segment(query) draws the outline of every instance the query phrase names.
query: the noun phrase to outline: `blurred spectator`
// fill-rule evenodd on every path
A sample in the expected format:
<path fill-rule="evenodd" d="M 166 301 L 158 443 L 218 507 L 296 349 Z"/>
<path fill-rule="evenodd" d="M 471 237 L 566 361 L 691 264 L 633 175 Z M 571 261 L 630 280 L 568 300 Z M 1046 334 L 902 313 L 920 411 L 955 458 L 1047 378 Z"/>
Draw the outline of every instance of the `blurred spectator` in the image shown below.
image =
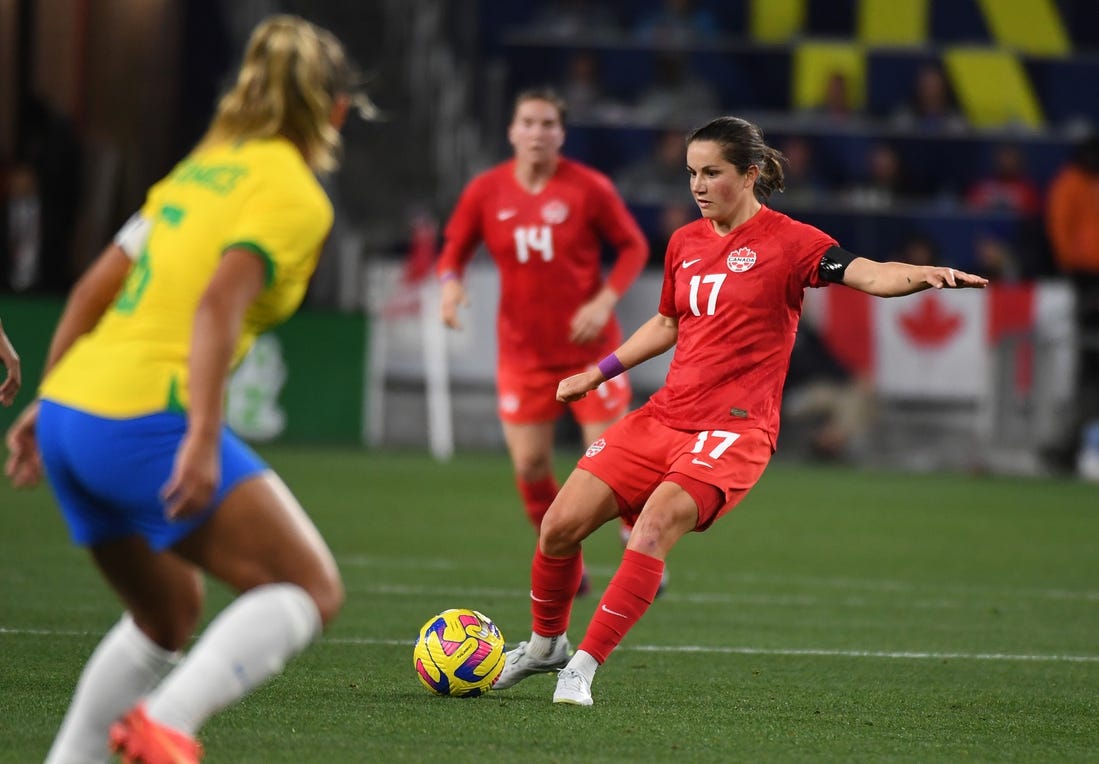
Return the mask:
<path fill-rule="evenodd" d="M 965 130 L 967 124 L 963 115 L 957 107 L 955 98 L 944 71 L 939 65 L 929 63 L 920 68 L 916 76 L 911 97 L 897 109 L 893 116 L 894 123 L 898 126 L 912 129 L 957 132 Z"/>
<path fill-rule="evenodd" d="M 33 172 L 40 208 L 40 260 L 35 287 L 61 291 L 66 290 L 85 264 L 73 262 L 73 237 L 82 198 L 84 150 L 75 127 L 70 119 L 41 99 L 31 96 L 22 115 L 18 154 Z"/>
<path fill-rule="evenodd" d="M 569 105 L 569 113 L 573 121 L 618 121 L 624 117 L 625 106 L 607 93 L 603 84 L 598 59 L 592 51 L 577 51 L 567 61 L 565 77 L 560 87 L 561 95 Z"/>
<path fill-rule="evenodd" d="M 916 195 L 915 190 L 908 178 L 899 153 L 891 145 L 884 143 L 873 143 L 868 146 L 861 175 L 847 188 L 846 199 L 850 205 L 859 209 L 880 210 L 892 208 L 899 202 L 913 199 Z"/>
<path fill-rule="evenodd" d="M 1075 289 L 1075 322 L 1080 336 L 1078 341 L 1077 412 L 1079 420 L 1074 442 L 1080 444 L 1079 467 L 1090 479 L 1092 466 L 1099 464 L 1099 452 L 1091 452 L 1092 436 L 1099 431 L 1099 398 L 1094 391 L 1099 390 L 1099 135 L 1087 137 L 1077 145 L 1070 160 L 1056 174 L 1050 186 L 1046 209 L 1046 225 L 1055 264 L 1059 272 L 1071 278 Z"/>
<path fill-rule="evenodd" d="M 1099 280 L 1099 136 L 1092 136 L 1078 144 L 1070 161 L 1056 173 L 1050 185 L 1047 208 L 1047 229 L 1056 266 L 1060 272 L 1071 275 L 1086 276 Z"/>
<path fill-rule="evenodd" d="M 697 206 L 693 203 L 685 204 L 672 201 L 663 203 L 660 208 L 656 217 L 656 230 L 646 231 L 650 249 L 650 265 L 662 266 L 670 237 L 677 229 L 698 218 L 699 214 Z"/>
<path fill-rule="evenodd" d="M 589 39 L 593 37 L 618 37 L 621 31 L 618 20 L 605 3 L 595 0 L 544 0 L 528 24 L 531 31 L 548 37 L 563 39 Z"/>
<path fill-rule="evenodd" d="M 4 229 L 5 236 L 4 249 L 7 255 L 7 270 L 5 276 L 5 285 L 16 291 L 24 291 L 34 286 L 39 280 L 41 265 L 41 206 L 37 176 L 30 166 L 18 165 L 8 174 L 5 192 Z"/>
<path fill-rule="evenodd" d="M 818 173 L 815 164 L 812 146 L 806 138 L 801 136 L 792 136 L 783 143 L 781 149 L 786 159 L 785 176 L 785 188 L 782 193 L 771 198 L 769 205 L 776 209 L 791 209 L 810 206 L 820 201 L 824 194 L 825 186 Z"/>
<path fill-rule="evenodd" d="M 643 124 L 662 124 L 693 125 L 712 117 L 718 110 L 719 100 L 712 85 L 693 71 L 685 54 L 667 51 L 656 55 L 654 80 L 640 95 L 634 107 L 635 120 Z"/>
<path fill-rule="evenodd" d="M 935 266 L 942 265 L 940 248 L 935 240 L 929 236 L 920 232 L 914 232 L 907 235 L 902 241 L 893 259 L 899 262 L 923 266 Z"/>
<path fill-rule="evenodd" d="M 854 375 L 837 359 L 817 332 L 808 322 L 801 322 L 792 352 L 783 395 L 782 414 L 785 421 L 809 425 L 809 450 L 815 457 L 828 460 L 855 458 L 865 448 L 875 409 L 872 383 Z"/>
<path fill-rule="evenodd" d="M 1028 217 L 1036 216 L 1041 210 L 1040 192 L 1036 183 L 1027 173 L 1025 157 L 1019 146 L 1012 144 L 1002 144 L 995 150 L 992 173 L 988 176 L 980 179 L 966 192 L 966 203 L 971 209 L 1009 212 Z"/>
<path fill-rule="evenodd" d="M 978 235 L 974 243 L 975 264 L 974 271 L 995 282 L 1006 283 L 1018 281 L 1022 276 L 1022 269 L 1016 255 L 1011 246 L 1004 238 L 992 233 L 985 232 Z"/>
<path fill-rule="evenodd" d="M 650 204 L 674 200 L 689 204 L 693 201 L 689 185 L 689 177 L 686 170 L 685 137 L 683 132 L 669 129 L 661 133 L 651 153 L 624 167 L 615 177 L 615 183 L 623 197 L 629 201 Z"/>
<path fill-rule="evenodd" d="M 805 115 L 816 120 L 822 120 L 832 123 L 846 123 L 858 117 L 850 90 L 850 83 L 847 75 L 843 71 L 832 71 L 827 80 L 821 102 L 815 107 L 809 110 Z"/>
<path fill-rule="evenodd" d="M 634 28 L 634 36 L 637 41 L 658 45 L 686 45 L 703 41 L 712 41 L 718 38 L 721 32 L 719 22 L 708 10 L 697 7 L 695 0 L 663 0 L 661 7 L 641 16 Z"/>

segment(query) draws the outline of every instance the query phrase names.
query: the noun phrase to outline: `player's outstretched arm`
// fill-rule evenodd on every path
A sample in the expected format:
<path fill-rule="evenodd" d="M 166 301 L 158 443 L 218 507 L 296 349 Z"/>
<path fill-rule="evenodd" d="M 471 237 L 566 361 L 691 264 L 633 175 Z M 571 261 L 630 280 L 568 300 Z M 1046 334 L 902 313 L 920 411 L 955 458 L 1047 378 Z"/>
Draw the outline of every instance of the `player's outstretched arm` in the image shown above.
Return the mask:
<path fill-rule="evenodd" d="M 875 296 L 888 297 L 909 295 L 930 288 L 940 289 L 983 288 L 989 283 L 986 278 L 948 267 L 934 266 L 921 266 L 898 262 L 878 262 L 858 256 L 846 266 L 842 283 L 848 286 Z"/>
<path fill-rule="evenodd" d="M 36 438 L 36 427 L 39 405 L 37 398 L 29 404 L 18 416 L 6 433 L 5 441 L 8 451 L 8 456 L 5 463 L 5 473 L 15 488 L 28 488 L 37 485 L 43 477 L 44 472 Z"/>
<path fill-rule="evenodd" d="M 108 245 L 72 288 L 51 339 L 43 372 L 48 372 L 79 337 L 93 329 L 120 292 L 133 263 L 120 246 L 114 243 Z M 38 401 L 33 401 L 18 416 L 6 433 L 6 443 L 9 453 L 5 466 L 5 473 L 17 488 L 34 486 L 42 479 L 43 471 L 35 433 L 38 411 Z"/>
<path fill-rule="evenodd" d="M 70 292 L 50 342 L 44 372 L 50 370 L 76 340 L 94 328 L 120 292 L 134 263 L 118 244 L 112 243 L 105 248 L 100 255 L 78 280 Z"/>
<path fill-rule="evenodd" d="M 621 371 L 635 366 L 666 351 L 674 345 L 678 336 L 678 321 L 673 317 L 669 317 L 658 313 L 638 328 L 614 353 Z M 609 378 L 600 367 L 593 367 L 580 373 L 566 378 L 560 382 L 556 396 L 558 401 L 567 402 L 578 400 Z"/>
<path fill-rule="evenodd" d="M 0 323 L 0 364 L 5 370 L 3 379 L 0 383 L 0 405 L 10 406 L 21 386 L 21 364 L 19 356 Z"/>

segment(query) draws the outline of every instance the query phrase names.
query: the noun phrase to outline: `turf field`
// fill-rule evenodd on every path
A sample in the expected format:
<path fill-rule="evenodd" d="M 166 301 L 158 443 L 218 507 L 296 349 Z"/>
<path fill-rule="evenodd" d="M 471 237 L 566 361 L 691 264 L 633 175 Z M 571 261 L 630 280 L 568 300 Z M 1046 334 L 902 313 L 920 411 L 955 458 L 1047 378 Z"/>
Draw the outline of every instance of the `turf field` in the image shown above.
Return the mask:
<path fill-rule="evenodd" d="M 551 676 L 533 677 L 515 688 L 468 701 L 432 697 L 419 685 L 411 666 L 411 642 L 423 621 L 446 607 L 476 607 L 493 617 L 511 643 L 529 632 L 527 593 L 532 544 L 503 455 L 465 454 L 442 466 L 418 454 L 276 448 L 264 452 L 302 499 L 336 552 L 350 592 L 346 609 L 330 632 L 278 678 L 208 724 L 201 733 L 211 762 L 404 762 L 1099 761 L 1099 508 L 1095 486 L 1066 481 L 888 474 L 774 464 L 753 494 L 709 533 L 687 537 L 670 557 L 671 586 L 596 677 L 592 709 L 553 706 Z M 84 659 L 119 614 L 113 597 L 67 538 L 46 490 L 16 494 L 4 484 L 0 500 L 0 762 L 41 761 Z M 621 553 L 615 529 L 607 526 L 591 539 L 585 554 L 598 590 L 606 583 Z M 578 601 L 570 634 L 578 642 L 596 599 Z M 214 585 L 208 614 L 227 602 L 226 592 Z"/>

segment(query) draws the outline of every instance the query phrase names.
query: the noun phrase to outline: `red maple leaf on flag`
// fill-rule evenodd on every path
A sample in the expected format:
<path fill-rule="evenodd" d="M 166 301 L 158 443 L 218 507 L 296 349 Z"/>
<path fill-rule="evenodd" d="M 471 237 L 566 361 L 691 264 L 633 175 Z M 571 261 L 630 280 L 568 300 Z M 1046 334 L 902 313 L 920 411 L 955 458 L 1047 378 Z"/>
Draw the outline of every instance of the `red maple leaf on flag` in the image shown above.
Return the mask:
<path fill-rule="evenodd" d="M 914 344 L 927 347 L 936 347 L 944 344 L 960 330 L 963 320 L 962 314 L 955 312 L 950 312 L 939 295 L 930 292 L 918 298 L 913 309 L 900 315 L 900 324 L 903 331 Z"/>
<path fill-rule="evenodd" d="M 418 213 L 411 219 L 411 226 L 409 248 L 401 269 L 398 281 L 382 308 L 382 314 L 388 318 L 408 317 L 417 314 L 421 308 L 421 286 L 432 273 L 437 252 L 438 224 L 428 213 Z"/>
<path fill-rule="evenodd" d="M 409 249 L 403 266 L 401 278 L 402 283 L 411 285 L 418 284 L 428 277 L 433 268 L 437 252 L 438 224 L 429 214 L 417 214 L 411 222 L 411 231 Z"/>

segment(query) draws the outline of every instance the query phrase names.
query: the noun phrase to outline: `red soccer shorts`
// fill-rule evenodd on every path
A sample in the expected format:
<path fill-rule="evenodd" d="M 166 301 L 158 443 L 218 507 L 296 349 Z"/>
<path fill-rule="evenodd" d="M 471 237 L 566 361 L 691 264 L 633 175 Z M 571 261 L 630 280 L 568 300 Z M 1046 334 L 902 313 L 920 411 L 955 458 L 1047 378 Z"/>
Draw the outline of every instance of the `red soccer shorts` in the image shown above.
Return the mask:
<path fill-rule="evenodd" d="M 497 374 L 498 412 L 501 421 L 517 424 L 531 424 L 556 421 L 568 407 L 579 424 L 606 422 L 617 419 L 629 408 L 632 394 L 627 375 L 623 374 L 602 384 L 583 398 L 570 404 L 562 404 L 556 400 L 558 384 L 562 379 L 582 371 L 588 367 L 580 367 L 570 370 L 527 370 L 518 372 L 500 368 Z"/>
<path fill-rule="evenodd" d="M 577 466 L 588 471 L 609 485 L 619 497 L 622 517 L 632 526 L 654 489 L 671 474 L 678 474 L 715 487 L 724 494 L 725 502 L 701 507 L 696 531 L 704 531 L 719 517 L 731 510 L 760 479 L 774 451 L 767 433 L 757 429 L 734 432 L 721 430 L 687 431 L 670 428 L 653 419 L 647 406 L 643 406 L 609 428 L 600 439 L 591 444 Z"/>

